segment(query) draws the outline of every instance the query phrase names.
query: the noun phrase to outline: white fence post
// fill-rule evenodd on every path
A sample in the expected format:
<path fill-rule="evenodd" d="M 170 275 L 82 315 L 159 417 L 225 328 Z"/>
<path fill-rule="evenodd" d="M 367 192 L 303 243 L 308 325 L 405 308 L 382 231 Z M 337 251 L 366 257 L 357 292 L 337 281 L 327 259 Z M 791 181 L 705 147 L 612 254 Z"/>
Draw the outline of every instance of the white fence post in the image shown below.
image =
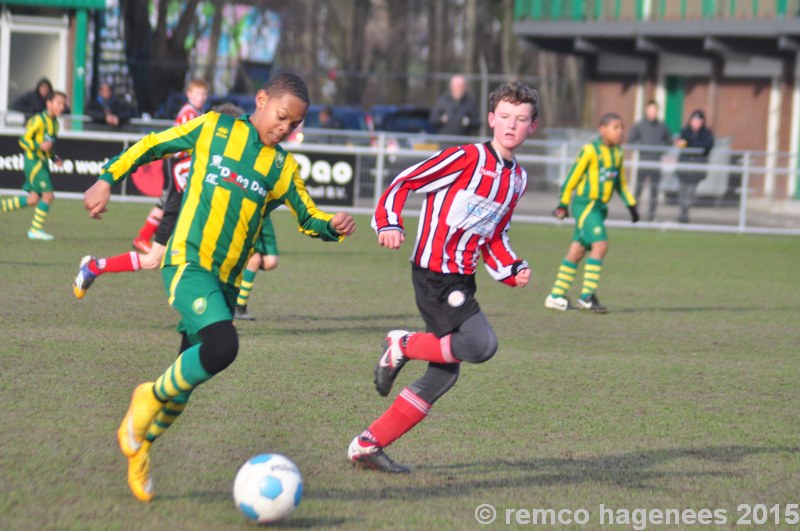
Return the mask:
<path fill-rule="evenodd" d="M 745 152 L 743 157 L 742 176 L 740 187 L 740 201 L 739 224 L 738 228 L 741 233 L 746 229 L 747 208 L 747 201 L 749 194 L 750 159 L 751 155 L 750 151 Z"/>
<path fill-rule="evenodd" d="M 383 175 L 385 171 L 386 141 L 386 134 L 383 132 L 379 132 L 377 139 L 377 157 L 375 169 L 374 198 L 373 207 L 377 207 L 383 190 Z"/>

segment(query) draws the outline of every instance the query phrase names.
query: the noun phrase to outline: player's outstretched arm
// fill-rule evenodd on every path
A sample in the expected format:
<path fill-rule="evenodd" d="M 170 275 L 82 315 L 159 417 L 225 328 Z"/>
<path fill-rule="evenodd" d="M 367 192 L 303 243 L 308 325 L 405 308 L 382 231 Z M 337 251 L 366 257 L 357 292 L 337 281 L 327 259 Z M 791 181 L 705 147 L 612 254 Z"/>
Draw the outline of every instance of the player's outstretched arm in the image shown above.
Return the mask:
<path fill-rule="evenodd" d="M 337 212 L 329 222 L 332 229 L 340 235 L 349 236 L 355 231 L 355 222 L 351 215 L 346 212 Z"/>
<path fill-rule="evenodd" d="M 379 232 L 378 235 L 378 243 L 382 246 L 392 249 L 399 249 L 401 244 L 404 240 L 404 235 L 403 231 L 395 229 L 387 229 Z"/>
<path fill-rule="evenodd" d="M 106 206 L 109 200 L 111 192 L 111 184 L 103 180 L 97 180 L 84 194 L 84 206 L 89 212 L 90 217 L 100 219 L 102 214 L 107 211 Z"/>

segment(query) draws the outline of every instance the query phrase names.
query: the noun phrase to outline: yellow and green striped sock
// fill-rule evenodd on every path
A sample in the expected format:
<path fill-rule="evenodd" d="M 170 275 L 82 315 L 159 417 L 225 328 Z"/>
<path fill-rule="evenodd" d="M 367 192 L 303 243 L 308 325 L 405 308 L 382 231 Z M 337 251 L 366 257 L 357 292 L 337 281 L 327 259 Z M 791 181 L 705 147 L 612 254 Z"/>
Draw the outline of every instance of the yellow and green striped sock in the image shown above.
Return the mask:
<path fill-rule="evenodd" d="M 560 265 L 556 280 L 552 288 L 551 293 L 551 297 L 564 297 L 567 292 L 570 288 L 576 274 L 577 268 L 577 264 L 576 264 L 564 259 Z"/>
<path fill-rule="evenodd" d="M 28 206 L 28 200 L 27 196 L 14 196 L 8 197 L 0 198 L 0 212 L 11 212 Z"/>
<path fill-rule="evenodd" d="M 599 282 L 602 269 L 602 260 L 592 258 L 588 258 L 586 263 L 584 273 L 584 279 L 581 298 L 588 298 L 592 296 L 597 289 Z"/>
<path fill-rule="evenodd" d="M 155 382 L 154 391 L 157 398 L 165 403 L 184 393 L 191 392 L 197 385 L 210 379 L 212 375 L 207 372 L 203 367 L 200 360 L 200 350 L 201 344 L 196 344 L 185 350 L 177 359 Z"/>
<path fill-rule="evenodd" d="M 174 397 L 165 404 L 150 425 L 147 432 L 146 439 L 152 442 L 171 426 L 184 410 L 191 394 L 191 391 L 180 394 Z"/>
<path fill-rule="evenodd" d="M 49 210 L 49 204 L 45 202 L 40 200 L 36 206 L 33 219 L 31 225 L 31 230 L 37 230 L 41 231 L 47 219 Z"/>
<path fill-rule="evenodd" d="M 252 271 L 248 269 L 245 269 L 242 279 L 236 304 L 239 306 L 246 306 L 253 286 L 256 273 L 256 271 Z"/>

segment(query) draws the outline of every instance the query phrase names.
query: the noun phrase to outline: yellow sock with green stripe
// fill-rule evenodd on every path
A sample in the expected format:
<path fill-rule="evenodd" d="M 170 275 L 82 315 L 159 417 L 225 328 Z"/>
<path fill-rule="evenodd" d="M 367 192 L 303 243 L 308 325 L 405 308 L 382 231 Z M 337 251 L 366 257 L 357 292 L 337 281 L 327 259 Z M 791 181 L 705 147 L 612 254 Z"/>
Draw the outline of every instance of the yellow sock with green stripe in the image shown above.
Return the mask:
<path fill-rule="evenodd" d="M 27 196 L 15 196 L 9 197 L 0 198 L 0 212 L 11 212 L 28 206 L 28 200 Z"/>
<path fill-rule="evenodd" d="M 586 263 L 584 273 L 584 280 L 581 294 L 581 298 L 588 298 L 592 296 L 597 289 L 599 282 L 602 269 L 602 260 L 592 258 L 588 258 Z"/>
<path fill-rule="evenodd" d="M 203 368 L 200 359 L 200 350 L 201 344 L 196 344 L 185 350 L 177 359 L 155 382 L 154 391 L 157 398 L 163 402 L 168 402 L 182 393 L 191 392 L 197 385 L 210 379 L 212 375 Z"/>
<path fill-rule="evenodd" d="M 577 268 L 577 264 L 576 264 L 564 259 L 560 265 L 556 280 L 552 288 L 551 293 L 551 297 L 564 297 L 567 292 L 570 288 L 576 274 Z"/>
<path fill-rule="evenodd" d="M 180 394 L 174 397 L 165 404 L 150 425 L 146 435 L 146 440 L 152 442 L 174 423 L 177 418 L 184 410 L 191 394 L 191 390 Z"/>
<path fill-rule="evenodd" d="M 239 306 L 246 306 L 253 286 L 256 275 L 256 271 L 250 271 L 249 269 L 245 269 L 242 279 L 236 304 Z"/>
<path fill-rule="evenodd" d="M 49 204 L 45 202 L 40 200 L 36 206 L 33 219 L 31 225 L 31 230 L 37 230 L 41 231 L 47 219 L 49 210 Z"/>

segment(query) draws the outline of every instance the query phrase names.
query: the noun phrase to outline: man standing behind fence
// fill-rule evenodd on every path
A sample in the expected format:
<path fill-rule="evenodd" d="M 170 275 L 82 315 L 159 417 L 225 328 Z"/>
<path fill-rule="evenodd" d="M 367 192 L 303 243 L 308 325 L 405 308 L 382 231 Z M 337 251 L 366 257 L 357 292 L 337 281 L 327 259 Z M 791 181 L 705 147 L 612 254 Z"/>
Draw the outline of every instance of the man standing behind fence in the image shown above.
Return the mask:
<path fill-rule="evenodd" d="M 645 117 L 634 125 L 629 136 L 628 143 L 648 146 L 639 150 L 639 161 L 649 165 L 660 159 L 665 150 L 655 148 L 655 146 L 672 146 L 672 136 L 668 127 L 658 119 L 659 111 L 659 104 L 654 100 L 650 100 L 645 107 Z M 635 191 L 635 197 L 638 204 L 645 181 L 649 181 L 650 195 L 648 209 L 648 221 L 654 221 L 657 206 L 661 171 L 659 167 L 638 167 Z"/>
<path fill-rule="evenodd" d="M 455 75 L 450 79 L 449 90 L 439 96 L 429 114 L 429 122 L 437 128 L 437 133 L 441 134 L 465 136 L 475 134 L 480 126 L 477 105 L 468 92 L 465 78 L 460 75 Z"/>

